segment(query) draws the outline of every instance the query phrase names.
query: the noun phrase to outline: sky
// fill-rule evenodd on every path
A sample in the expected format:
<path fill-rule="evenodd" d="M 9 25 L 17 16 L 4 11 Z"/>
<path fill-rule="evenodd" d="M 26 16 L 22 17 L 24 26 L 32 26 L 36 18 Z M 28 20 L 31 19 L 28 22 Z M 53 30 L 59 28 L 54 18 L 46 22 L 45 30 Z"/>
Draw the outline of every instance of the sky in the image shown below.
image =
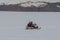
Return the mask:
<path fill-rule="evenodd" d="M 22 2 L 29 1 L 42 1 L 53 2 L 59 2 L 60 0 L 0 0 L 0 4 L 4 2 L 4 3 L 9 4 L 13 3 L 13 4 Z"/>
<path fill-rule="evenodd" d="M 0 40 L 60 40 L 60 12 L 8 12 L 0 11 Z M 42 28 L 40 29 L 32 30 L 34 29 L 30 30 L 27 30 L 25 29 L 27 24 L 29 21 L 33 21 L 35 23 L 40 27 Z"/>

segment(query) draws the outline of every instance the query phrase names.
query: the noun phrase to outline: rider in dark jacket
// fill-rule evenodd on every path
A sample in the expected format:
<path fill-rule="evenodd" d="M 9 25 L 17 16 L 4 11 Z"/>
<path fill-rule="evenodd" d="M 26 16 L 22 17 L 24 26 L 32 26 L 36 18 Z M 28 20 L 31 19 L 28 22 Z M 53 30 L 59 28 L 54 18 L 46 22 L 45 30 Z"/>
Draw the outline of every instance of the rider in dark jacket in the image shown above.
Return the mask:
<path fill-rule="evenodd" d="M 28 23 L 28 27 L 32 27 L 35 28 L 35 26 L 32 21 Z"/>

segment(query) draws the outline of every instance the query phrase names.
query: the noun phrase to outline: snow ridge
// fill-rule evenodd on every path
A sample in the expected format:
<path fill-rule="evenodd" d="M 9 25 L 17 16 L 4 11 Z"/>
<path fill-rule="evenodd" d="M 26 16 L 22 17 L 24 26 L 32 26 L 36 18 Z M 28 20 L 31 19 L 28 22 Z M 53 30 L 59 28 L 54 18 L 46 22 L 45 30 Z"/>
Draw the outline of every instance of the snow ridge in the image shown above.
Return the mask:
<path fill-rule="evenodd" d="M 46 4 L 48 3 L 37 1 L 39 2 L 35 2 L 27 1 L 29 2 L 20 3 L 19 6 L 26 7 L 33 7 L 31 6 L 40 7 L 44 7 L 49 4 Z"/>

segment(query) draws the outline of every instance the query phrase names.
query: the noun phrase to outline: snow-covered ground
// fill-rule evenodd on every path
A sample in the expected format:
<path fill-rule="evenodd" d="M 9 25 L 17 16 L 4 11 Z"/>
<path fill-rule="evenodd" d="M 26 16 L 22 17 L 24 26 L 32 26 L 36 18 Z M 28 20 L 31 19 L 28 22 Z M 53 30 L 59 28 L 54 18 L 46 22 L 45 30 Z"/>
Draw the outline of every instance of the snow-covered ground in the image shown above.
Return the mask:
<path fill-rule="evenodd" d="M 0 40 L 60 40 L 60 12 L 4 12 L 0 11 Z M 34 21 L 32 22 L 37 23 L 38 26 L 42 28 L 39 30 L 34 29 L 36 30 L 26 30 L 25 27 L 29 21 Z"/>

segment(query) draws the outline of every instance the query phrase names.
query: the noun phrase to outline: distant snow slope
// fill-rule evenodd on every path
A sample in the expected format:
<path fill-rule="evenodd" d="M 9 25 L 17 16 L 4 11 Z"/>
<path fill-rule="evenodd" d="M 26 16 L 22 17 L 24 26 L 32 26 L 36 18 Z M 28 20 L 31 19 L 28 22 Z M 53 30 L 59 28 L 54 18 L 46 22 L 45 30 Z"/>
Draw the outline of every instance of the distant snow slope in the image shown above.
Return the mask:
<path fill-rule="evenodd" d="M 41 1 L 35 2 L 28 1 L 28 2 L 21 3 L 19 6 L 28 7 L 33 7 L 31 6 L 40 7 L 44 7 L 48 4 L 47 3 L 39 2 Z"/>
<path fill-rule="evenodd" d="M 60 8 L 60 5 L 55 5 L 59 8 Z"/>
<path fill-rule="evenodd" d="M 8 12 L 0 11 L 0 40 L 60 40 L 60 12 Z M 25 29 L 27 24 L 29 21 L 33 21 L 35 23 L 40 27 L 43 29 L 40 30 L 27 30 Z"/>

